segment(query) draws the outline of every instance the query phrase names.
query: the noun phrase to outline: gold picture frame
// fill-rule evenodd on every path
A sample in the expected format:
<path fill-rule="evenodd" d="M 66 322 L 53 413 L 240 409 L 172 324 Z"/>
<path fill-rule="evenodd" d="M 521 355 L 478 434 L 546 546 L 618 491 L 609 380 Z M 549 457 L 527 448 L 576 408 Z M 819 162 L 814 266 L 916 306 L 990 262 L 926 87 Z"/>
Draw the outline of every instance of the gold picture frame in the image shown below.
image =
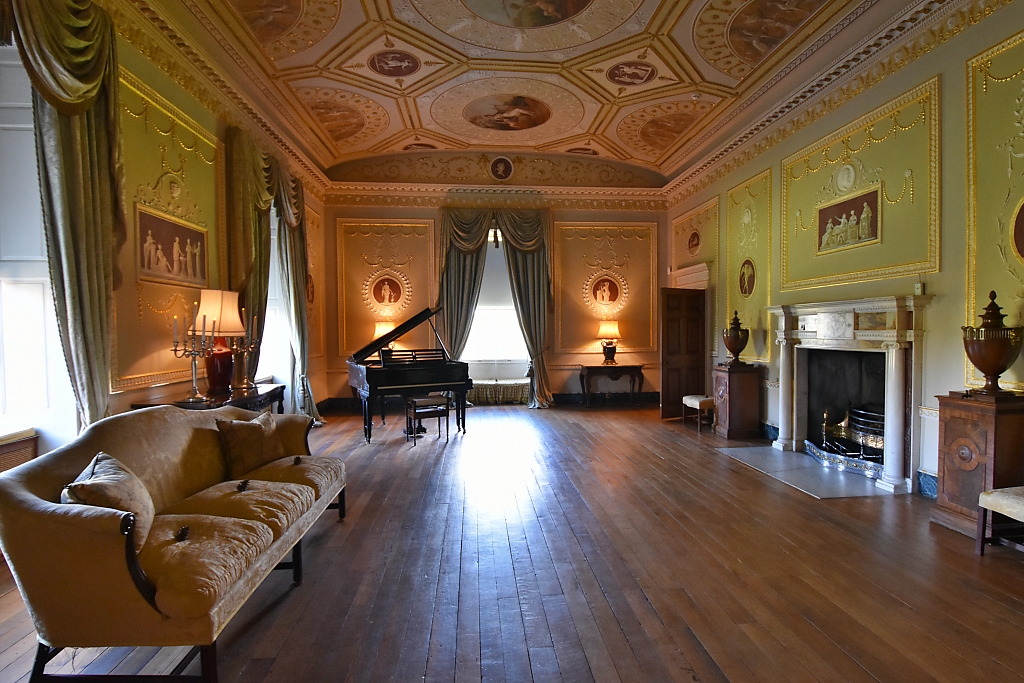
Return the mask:
<path fill-rule="evenodd" d="M 135 208 L 135 223 L 138 242 L 137 258 L 139 279 L 157 283 L 186 286 L 201 289 L 209 287 L 209 253 L 208 230 L 203 227 L 137 202 Z"/>

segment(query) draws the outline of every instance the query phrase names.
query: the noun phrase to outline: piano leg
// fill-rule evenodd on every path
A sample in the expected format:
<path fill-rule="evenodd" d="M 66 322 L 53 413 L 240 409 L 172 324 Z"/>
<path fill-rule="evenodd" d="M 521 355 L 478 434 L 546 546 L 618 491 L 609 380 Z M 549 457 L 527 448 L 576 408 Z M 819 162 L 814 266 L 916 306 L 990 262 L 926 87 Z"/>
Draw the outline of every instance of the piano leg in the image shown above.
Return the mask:
<path fill-rule="evenodd" d="M 386 401 L 386 397 L 382 395 L 380 398 L 380 412 L 382 421 L 382 425 L 386 425 L 385 415 Z M 372 422 L 372 416 L 371 419 Z"/>
<path fill-rule="evenodd" d="M 372 429 L 372 408 L 368 398 L 362 398 L 361 402 L 362 406 L 364 429 L 365 442 L 369 443 L 371 439 Z"/>
<path fill-rule="evenodd" d="M 459 392 L 455 394 L 456 421 L 457 425 L 457 431 L 461 428 L 461 432 L 465 433 L 466 396 L 466 392 Z"/>

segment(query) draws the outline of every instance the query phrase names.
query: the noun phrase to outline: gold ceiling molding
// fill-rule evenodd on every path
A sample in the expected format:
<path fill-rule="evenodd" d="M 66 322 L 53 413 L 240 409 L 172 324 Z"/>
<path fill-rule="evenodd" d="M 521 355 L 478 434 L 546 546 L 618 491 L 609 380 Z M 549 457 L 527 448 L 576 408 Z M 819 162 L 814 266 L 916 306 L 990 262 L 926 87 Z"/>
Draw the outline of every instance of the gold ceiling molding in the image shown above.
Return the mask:
<path fill-rule="evenodd" d="M 962 32 L 991 16 L 1014 0 L 963 0 L 958 6 L 940 15 L 941 3 L 933 2 L 919 12 L 920 17 L 911 17 L 847 58 L 844 62 L 803 91 L 789 102 L 778 108 L 756 125 L 709 157 L 696 168 L 676 178 L 666 189 L 669 207 L 676 206 L 751 161 L 821 117 L 836 110 L 868 89 Z M 736 152 L 758 133 L 784 119 L 803 102 L 819 94 L 823 97 L 801 110 L 762 138 Z"/>
<path fill-rule="evenodd" d="M 137 49 L 152 63 L 206 108 L 230 125 L 245 125 L 282 151 L 309 181 L 326 189 L 327 181 L 323 174 L 289 144 L 266 119 L 203 58 L 191 48 L 190 41 L 182 37 L 157 14 L 145 0 L 96 0 L 110 14 L 118 34 Z"/>
<path fill-rule="evenodd" d="M 564 186 L 660 188 L 664 183 L 663 177 L 655 171 L 634 167 L 625 163 L 616 163 L 580 155 L 570 158 L 523 155 L 512 155 L 432 152 L 421 154 L 398 154 L 387 157 L 346 163 L 328 171 L 330 177 L 336 182 L 364 182 L 533 186 L 551 184 Z M 491 163 L 501 155 L 511 160 L 513 170 L 506 180 L 496 179 L 490 172 Z"/>
<path fill-rule="evenodd" d="M 597 211 L 666 211 L 667 206 L 663 198 L 655 192 L 640 194 L 636 193 L 592 192 L 553 193 L 540 189 L 526 189 L 464 188 L 454 191 L 441 187 L 426 187 L 411 189 L 407 187 L 378 186 L 354 188 L 328 194 L 325 201 L 326 206 L 363 207 L 433 208 L 448 207 L 477 208 L 547 208 L 560 210 Z"/>

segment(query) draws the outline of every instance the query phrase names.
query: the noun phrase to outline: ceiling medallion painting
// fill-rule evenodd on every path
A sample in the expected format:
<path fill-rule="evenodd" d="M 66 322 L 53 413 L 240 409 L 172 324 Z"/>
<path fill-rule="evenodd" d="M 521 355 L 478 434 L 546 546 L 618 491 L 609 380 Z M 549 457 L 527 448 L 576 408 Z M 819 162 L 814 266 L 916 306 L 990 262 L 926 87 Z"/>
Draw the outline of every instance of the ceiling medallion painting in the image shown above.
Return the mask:
<path fill-rule="evenodd" d="M 617 64 L 608 70 L 606 77 L 614 84 L 622 86 L 633 86 L 646 84 L 653 80 L 658 74 L 657 69 L 654 65 L 640 61 L 625 61 Z"/>
<path fill-rule="evenodd" d="M 501 144 L 518 145 L 547 140 L 570 131 L 582 121 L 585 111 L 582 102 L 565 89 L 546 81 L 530 78 L 490 78 L 484 77 L 457 85 L 440 94 L 430 107 L 430 118 L 438 125 L 449 131 L 475 141 Z M 518 94 L 529 91 L 530 97 Z"/>
<path fill-rule="evenodd" d="M 593 83 L 616 98 L 650 91 L 659 88 L 678 85 L 689 80 L 676 73 L 679 65 L 663 58 L 654 47 L 645 47 L 634 52 L 609 56 L 582 69 L 583 73 L 589 77 Z"/>
<path fill-rule="evenodd" d="M 317 118 L 331 138 L 336 142 L 356 143 L 371 139 L 383 132 L 388 127 L 389 119 L 387 112 L 375 102 L 359 94 L 337 89 L 308 86 L 294 89 L 299 98 Z"/>
<path fill-rule="evenodd" d="M 692 99 L 656 104 L 637 110 L 626 117 L 617 125 L 616 132 L 620 140 L 638 152 L 652 158 L 657 156 L 668 148 L 689 128 L 711 110 L 713 103 L 705 99 Z"/>
<path fill-rule="evenodd" d="M 438 29 L 452 38 L 480 47 L 513 52 L 540 52 L 571 48 L 601 38 L 627 21 L 639 6 L 641 2 L 620 0 L 465 0 L 461 2 L 450 0 L 411 0 L 419 13 Z"/>
<path fill-rule="evenodd" d="M 740 79 L 745 76 L 825 5 L 827 0 L 752 0 L 746 4 L 739 0 L 711 0 L 700 12 L 693 29 L 694 41 L 702 57 L 721 73 Z"/>
<path fill-rule="evenodd" d="M 384 33 L 362 47 L 355 53 L 332 65 L 329 70 L 359 76 L 400 91 L 408 88 L 424 80 L 440 69 L 444 68 L 448 63 L 435 55 L 406 41 Z"/>
<path fill-rule="evenodd" d="M 478 99 L 468 104 L 463 113 L 464 119 L 481 128 L 506 131 L 531 129 L 544 123 L 551 117 L 551 110 L 544 102 L 524 95 L 500 94 Z"/>
<path fill-rule="evenodd" d="M 284 58 L 308 48 L 321 40 L 335 24 L 339 16 L 341 1 L 335 0 L 228 0 L 260 44 L 274 60 Z"/>

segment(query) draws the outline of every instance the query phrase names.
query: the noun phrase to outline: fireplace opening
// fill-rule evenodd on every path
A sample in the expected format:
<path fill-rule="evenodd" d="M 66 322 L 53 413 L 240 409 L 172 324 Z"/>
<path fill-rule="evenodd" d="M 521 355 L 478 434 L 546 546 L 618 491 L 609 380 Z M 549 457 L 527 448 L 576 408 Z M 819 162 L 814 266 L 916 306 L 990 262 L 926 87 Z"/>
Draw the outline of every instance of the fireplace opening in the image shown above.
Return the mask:
<path fill-rule="evenodd" d="M 807 404 L 807 439 L 815 448 L 807 449 L 816 456 L 826 455 L 827 464 L 851 466 L 870 475 L 881 470 L 884 442 L 885 355 L 880 353 L 834 350 L 808 349 L 807 364 L 808 397 Z"/>

